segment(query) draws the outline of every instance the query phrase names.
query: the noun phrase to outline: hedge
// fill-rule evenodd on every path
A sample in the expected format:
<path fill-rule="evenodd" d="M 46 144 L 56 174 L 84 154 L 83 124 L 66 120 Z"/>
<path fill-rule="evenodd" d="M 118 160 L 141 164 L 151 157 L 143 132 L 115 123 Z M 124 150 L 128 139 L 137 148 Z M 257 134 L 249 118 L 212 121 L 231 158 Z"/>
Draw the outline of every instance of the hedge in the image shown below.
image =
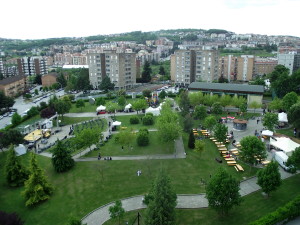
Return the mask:
<path fill-rule="evenodd" d="M 251 223 L 249 224 L 252 225 L 271 225 L 279 223 L 282 224 L 292 220 L 297 217 L 300 216 L 300 195 L 293 200 L 288 203 L 284 206 L 279 208 L 275 211 L 270 213 Z"/>

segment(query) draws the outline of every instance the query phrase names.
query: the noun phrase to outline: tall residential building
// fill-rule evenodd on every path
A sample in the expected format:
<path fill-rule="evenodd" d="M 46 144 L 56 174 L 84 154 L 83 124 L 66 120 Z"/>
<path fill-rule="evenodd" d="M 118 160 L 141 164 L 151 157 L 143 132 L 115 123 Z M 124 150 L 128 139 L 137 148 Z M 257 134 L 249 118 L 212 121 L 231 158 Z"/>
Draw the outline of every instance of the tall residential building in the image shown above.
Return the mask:
<path fill-rule="evenodd" d="M 25 57 L 17 59 L 18 69 L 20 75 L 25 75 L 27 76 L 39 74 L 39 75 L 43 75 L 47 73 L 47 61 L 45 58 L 41 57 Z"/>
<path fill-rule="evenodd" d="M 254 66 L 254 76 L 260 76 L 269 74 L 274 71 L 274 69 L 278 64 L 278 60 L 273 58 L 263 58 L 255 57 Z"/>
<path fill-rule="evenodd" d="M 184 85 L 186 86 L 191 83 L 195 81 L 200 81 L 211 82 L 218 79 L 218 51 L 213 49 L 207 49 L 202 48 L 202 49 L 179 50 L 175 51 L 174 56 L 172 56 L 171 65 L 171 76 L 174 80 L 175 83 Z"/>
<path fill-rule="evenodd" d="M 291 53 L 278 54 L 278 64 L 283 65 L 289 69 L 290 75 L 296 71 L 300 68 L 300 54 L 299 54 L 296 52 L 289 52 Z"/>
<path fill-rule="evenodd" d="M 233 80 L 237 80 L 237 75 L 238 61 L 238 57 L 232 55 L 228 55 L 219 58 L 219 77 L 224 77 L 222 78 L 228 79 L 229 82 Z"/>
<path fill-rule="evenodd" d="M 104 53 L 89 53 L 87 57 L 87 61 L 89 66 L 89 76 L 91 85 L 95 88 L 98 88 L 103 78 L 106 76 L 110 77 L 111 82 L 115 84 L 115 89 L 126 89 L 130 88 L 134 86 L 136 82 L 136 53 L 118 53 L 115 51 L 104 51 Z"/>
<path fill-rule="evenodd" d="M 237 76 L 237 80 L 242 81 L 247 81 L 252 80 L 254 71 L 254 56 L 252 55 L 243 55 L 239 57 L 238 58 Z"/>
<path fill-rule="evenodd" d="M 4 77 L 4 69 L 3 60 L 1 56 L 0 59 L 0 75 L 1 73 Z"/>

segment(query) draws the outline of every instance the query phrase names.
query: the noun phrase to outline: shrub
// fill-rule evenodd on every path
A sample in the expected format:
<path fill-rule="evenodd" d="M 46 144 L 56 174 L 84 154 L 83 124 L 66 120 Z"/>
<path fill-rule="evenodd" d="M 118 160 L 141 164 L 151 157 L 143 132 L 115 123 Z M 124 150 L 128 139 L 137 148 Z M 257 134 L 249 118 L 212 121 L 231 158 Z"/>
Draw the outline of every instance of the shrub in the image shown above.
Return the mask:
<path fill-rule="evenodd" d="M 147 132 L 145 133 L 149 134 L 149 132 L 147 128 L 140 128 L 139 132 Z"/>
<path fill-rule="evenodd" d="M 140 131 L 137 136 L 137 144 L 140 146 L 145 146 L 149 145 L 149 138 L 148 133 L 142 131 L 142 132 Z"/>
<path fill-rule="evenodd" d="M 139 118 L 136 116 L 134 116 L 130 118 L 130 124 L 138 124 L 139 122 Z"/>
<path fill-rule="evenodd" d="M 222 114 L 222 107 L 220 103 L 219 102 L 215 102 L 212 106 L 212 113 L 217 114 Z"/>
<path fill-rule="evenodd" d="M 150 115 L 148 116 L 154 116 L 153 113 L 149 112 L 144 115 L 146 116 Z"/>
<path fill-rule="evenodd" d="M 153 116 L 149 115 L 145 115 L 147 116 L 144 116 L 142 121 L 143 123 L 143 125 L 153 125 L 154 123 L 154 121 Z"/>

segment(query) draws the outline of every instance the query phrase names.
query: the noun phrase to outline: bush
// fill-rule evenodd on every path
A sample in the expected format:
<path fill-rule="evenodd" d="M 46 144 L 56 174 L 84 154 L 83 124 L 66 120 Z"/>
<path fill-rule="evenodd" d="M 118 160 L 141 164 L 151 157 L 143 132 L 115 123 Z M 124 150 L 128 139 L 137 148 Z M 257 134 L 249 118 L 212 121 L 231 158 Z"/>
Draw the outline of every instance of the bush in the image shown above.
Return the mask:
<path fill-rule="evenodd" d="M 140 128 L 139 132 L 147 132 L 145 133 L 149 134 L 149 132 L 147 128 Z"/>
<path fill-rule="evenodd" d="M 134 116 L 130 118 L 130 124 L 138 124 L 139 122 L 139 118 L 136 116 Z"/>
<path fill-rule="evenodd" d="M 144 115 L 146 116 L 150 115 L 148 116 L 154 116 L 153 113 L 149 112 Z"/>
<path fill-rule="evenodd" d="M 148 133 L 142 131 L 142 132 L 140 131 L 137 136 L 137 144 L 140 146 L 145 146 L 149 145 L 149 138 Z"/>
<path fill-rule="evenodd" d="M 217 114 L 222 114 L 222 107 L 220 103 L 219 102 L 215 102 L 212 106 L 212 113 Z"/>
<path fill-rule="evenodd" d="M 144 126 L 145 125 L 153 125 L 154 123 L 154 121 L 153 116 L 147 115 L 145 116 L 144 116 L 142 120 Z"/>

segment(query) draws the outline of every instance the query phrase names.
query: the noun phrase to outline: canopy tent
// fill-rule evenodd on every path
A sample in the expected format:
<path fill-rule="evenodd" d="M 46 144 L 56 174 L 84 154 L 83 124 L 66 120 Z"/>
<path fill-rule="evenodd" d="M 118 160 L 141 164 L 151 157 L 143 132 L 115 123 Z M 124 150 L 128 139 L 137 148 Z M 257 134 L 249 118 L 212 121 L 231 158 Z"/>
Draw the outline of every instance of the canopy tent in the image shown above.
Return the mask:
<path fill-rule="evenodd" d="M 31 142 L 34 142 L 40 139 L 41 137 L 42 139 L 43 133 L 42 135 L 42 130 L 38 129 L 30 133 L 24 137 L 24 140 Z"/>
<path fill-rule="evenodd" d="M 276 139 L 271 138 L 270 141 L 270 145 L 271 145 L 277 148 L 282 150 L 286 155 L 290 156 L 295 149 L 295 148 L 300 147 L 300 145 L 297 143 L 288 138 L 282 137 L 276 137 Z"/>
<path fill-rule="evenodd" d="M 160 115 L 160 111 L 161 107 L 156 108 L 150 107 L 146 109 L 145 112 L 146 113 L 151 113 L 155 116 Z"/>
<path fill-rule="evenodd" d="M 287 115 L 286 113 L 282 112 L 280 113 L 278 113 L 278 121 L 281 122 L 286 122 L 287 123 L 288 122 Z"/>
<path fill-rule="evenodd" d="M 125 106 L 125 110 L 127 110 L 133 107 L 132 106 L 129 102 L 129 104 Z"/>
<path fill-rule="evenodd" d="M 122 123 L 118 121 L 114 121 L 112 124 L 112 126 L 120 126 L 121 124 Z"/>
<path fill-rule="evenodd" d="M 263 136 L 273 136 L 274 133 L 272 131 L 268 130 L 263 130 L 262 133 Z"/>
<path fill-rule="evenodd" d="M 16 148 L 15 146 L 15 151 L 18 157 L 19 156 L 25 154 L 26 154 L 26 148 L 23 144 L 19 144 Z"/>
<path fill-rule="evenodd" d="M 96 108 L 97 113 L 98 111 L 102 111 L 106 110 L 106 107 L 102 105 L 100 105 L 100 106 Z"/>

